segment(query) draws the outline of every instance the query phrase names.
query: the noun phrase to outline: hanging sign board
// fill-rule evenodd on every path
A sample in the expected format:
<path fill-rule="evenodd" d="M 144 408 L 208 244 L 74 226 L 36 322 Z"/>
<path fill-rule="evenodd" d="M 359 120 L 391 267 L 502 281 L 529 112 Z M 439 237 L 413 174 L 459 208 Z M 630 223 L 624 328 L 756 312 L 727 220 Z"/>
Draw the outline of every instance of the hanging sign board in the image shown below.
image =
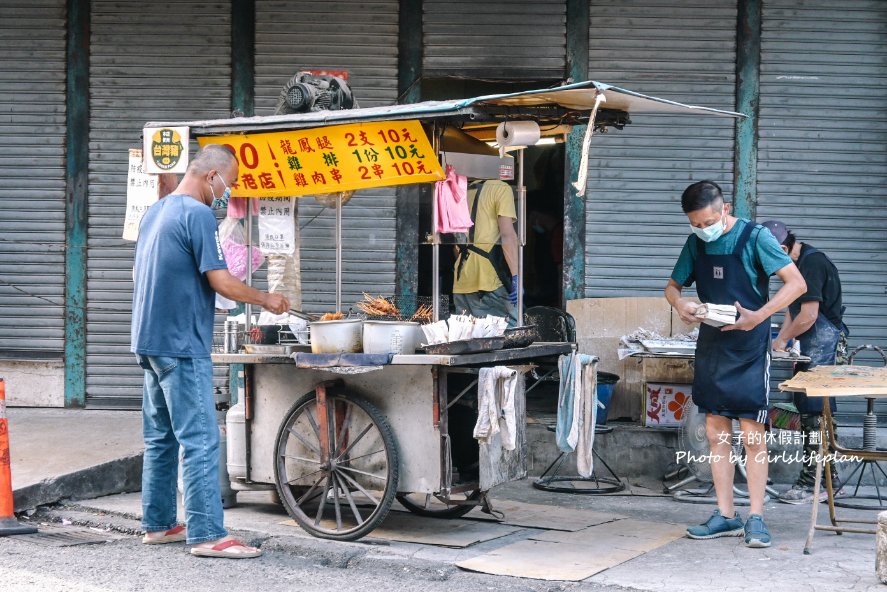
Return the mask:
<path fill-rule="evenodd" d="M 184 173 L 188 165 L 189 149 L 189 129 L 186 125 L 181 127 L 143 128 L 143 146 L 145 158 L 145 172 L 153 174 L 168 173 Z"/>
<path fill-rule="evenodd" d="M 138 237 L 139 227 L 142 218 L 149 207 L 159 199 L 160 186 L 158 176 L 145 173 L 143 167 L 143 154 L 141 149 L 129 149 L 126 210 L 122 238 L 129 241 L 136 241 Z"/>
<path fill-rule="evenodd" d="M 232 194 L 241 197 L 281 197 L 310 195 L 441 180 L 444 174 L 419 121 L 370 122 L 292 131 L 205 137 L 197 138 L 201 147 L 210 144 L 222 144 L 232 149 L 239 159 L 239 179 L 232 187 Z"/>
<path fill-rule="evenodd" d="M 259 202 L 259 245 L 262 252 L 267 255 L 272 254 L 291 255 L 295 249 L 295 223 L 293 198 L 285 199 L 261 198 Z"/>

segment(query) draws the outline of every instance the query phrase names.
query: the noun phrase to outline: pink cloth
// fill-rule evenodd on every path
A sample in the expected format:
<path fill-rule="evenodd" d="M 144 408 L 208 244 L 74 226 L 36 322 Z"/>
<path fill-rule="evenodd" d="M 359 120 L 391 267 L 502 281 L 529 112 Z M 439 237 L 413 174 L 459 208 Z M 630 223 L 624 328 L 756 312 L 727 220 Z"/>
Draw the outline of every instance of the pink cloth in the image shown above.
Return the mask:
<path fill-rule="evenodd" d="M 457 174 L 452 166 L 448 165 L 446 169 L 446 179 L 435 184 L 435 206 L 438 212 L 438 226 L 437 231 L 443 233 L 467 232 L 473 224 L 469 211 L 467 197 L 467 177 Z"/>
<path fill-rule="evenodd" d="M 246 246 L 230 239 L 226 239 L 222 241 L 222 248 L 228 269 L 231 274 L 242 281 L 246 279 L 247 273 L 247 250 Z M 252 270 L 255 271 L 260 267 L 264 260 L 264 256 L 262 252 L 259 248 L 254 246 L 250 250 L 252 257 Z"/>
<path fill-rule="evenodd" d="M 252 205 L 254 215 L 258 215 L 259 211 L 259 200 L 254 198 L 234 197 L 230 197 L 227 208 L 227 217 L 238 219 L 242 219 L 246 217 L 247 209 L 247 202 Z"/>

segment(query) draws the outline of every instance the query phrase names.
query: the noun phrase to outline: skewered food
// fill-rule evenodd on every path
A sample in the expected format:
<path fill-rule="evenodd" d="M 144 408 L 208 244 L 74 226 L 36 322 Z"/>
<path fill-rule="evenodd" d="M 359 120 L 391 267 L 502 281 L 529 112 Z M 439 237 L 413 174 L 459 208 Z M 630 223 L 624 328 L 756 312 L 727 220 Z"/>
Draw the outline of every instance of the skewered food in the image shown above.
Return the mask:
<path fill-rule="evenodd" d="M 341 320 L 345 318 L 344 313 L 340 312 L 333 312 L 331 313 L 325 313 L 320 317 L 320 321 L 324 321 Z"/>
<path fill-rule="evenodd" d="M 374 297 L 364 292 L 364 300 L 356 305 L 360 310 L 369 315 L 376 316 L 390 316 L 400 319 L 400 310 L 394 304 L 384 297 Z"/>

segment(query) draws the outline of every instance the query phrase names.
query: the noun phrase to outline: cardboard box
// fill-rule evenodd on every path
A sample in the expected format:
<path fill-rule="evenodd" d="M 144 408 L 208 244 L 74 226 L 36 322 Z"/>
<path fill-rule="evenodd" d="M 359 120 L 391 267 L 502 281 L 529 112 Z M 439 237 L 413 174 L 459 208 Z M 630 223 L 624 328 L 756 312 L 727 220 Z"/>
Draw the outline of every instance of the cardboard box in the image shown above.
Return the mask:
<path fill-rule="evenodd" d="M 567 311 L 576 319 L 578 348 L 580 352 L 598 356 L 601 360 L 599 370 L 614 373 L 620 376 L 620 381 L 616 384 L 608 413 L 608 419 L 628 418 L 635 421 L 641 421 L 644 409 L 644 382 L 692 383 L 692 364 L 689 360 L 651 359 L 630 358 L 618 361 L 617 350 L 621 337 L 643 327 L 657 332 L 664 336 L 671 336 L 687 332 L 693 328 L 682 322 L 663 296 L 651 297 L 594 298 L 567 301 Z"/>
<path fill-rule="evenodd" d="M 644 399 L 645 411 L 642 424 L 647 427 L 679 427 L 683 420 L 685 407 L 692 400 L 692 384 L 675 384 L 650 382 L 645 384 L 645 395 Z"/>

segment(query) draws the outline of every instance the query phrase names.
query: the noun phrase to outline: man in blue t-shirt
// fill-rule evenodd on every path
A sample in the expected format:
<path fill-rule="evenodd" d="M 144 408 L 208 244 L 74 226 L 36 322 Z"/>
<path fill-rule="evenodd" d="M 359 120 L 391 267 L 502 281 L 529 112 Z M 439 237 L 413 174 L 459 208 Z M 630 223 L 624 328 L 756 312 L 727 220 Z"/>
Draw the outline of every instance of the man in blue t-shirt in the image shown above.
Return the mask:
<path fill-rule="evenodd" d="M 735 323 L 719 328 L 704 324 L 700 326 L 694 366 L 693 401 L 706 416 L 706 431 L 711 453 L 710 461 L 718 508 L 705 524 L 688 528 L 689 538 L 702 539 L 744 535 L 748 547 L 769 547 L 772 540 L 763 520 L 763 508 L 768 470 L 765 424 L 767 420 L 769 385 L 770 317 L 803 293 L 806 287 L 800 273 L 769 232 L 749 221 L 732 216 L 730 204 L 725 204 L 720 187 L 709 180 L 689 185 L 680 201 L 694 233 L 687 240 L 665 290 L 665 297 L 686 323 L 699 322 L 700 302 L 682 296 L 682 289 L 695 283 L 700 300 L 706 304 L 735 305 L 738 316 Z M 750 514 L 745 524 L 735 510 L 733 497 L 732 420 L 738 420 L 747 456 L 747 475 L 750 503 Z M 768 302 L 768 280 L 774 273 L 785 283 Z"/>
<path fill-rule="evenodd" d="M 183 179 L 174 192 L 150 207 L 142 220 L 135 255 L 131 350 L 144 370 L 143 425 L 145 445 L 142 491 L 144 542 L 148 545 L 186 540 L 194 555 L 239 558 L 256 557 L 262 552 L 228 536 L 224 528 L 219 478 L 219 435 L 213 398 L 211 350 L 215 293 L 237 301 L 260 305 L 277 315 L 289 310 L 289 302 L 282 295 L 262 292 L 244 284 L 228 272 L 219 241 L 215 217 L 210 206 L 223 208 L 238 173 L 238 161 L 227 148 L 211 145 L 200 151 L 191 161 Z M 186 522 L 184 528 L 176 522 L 176 479 L 179 447 L 183 449 L 182 457 Z"/>

